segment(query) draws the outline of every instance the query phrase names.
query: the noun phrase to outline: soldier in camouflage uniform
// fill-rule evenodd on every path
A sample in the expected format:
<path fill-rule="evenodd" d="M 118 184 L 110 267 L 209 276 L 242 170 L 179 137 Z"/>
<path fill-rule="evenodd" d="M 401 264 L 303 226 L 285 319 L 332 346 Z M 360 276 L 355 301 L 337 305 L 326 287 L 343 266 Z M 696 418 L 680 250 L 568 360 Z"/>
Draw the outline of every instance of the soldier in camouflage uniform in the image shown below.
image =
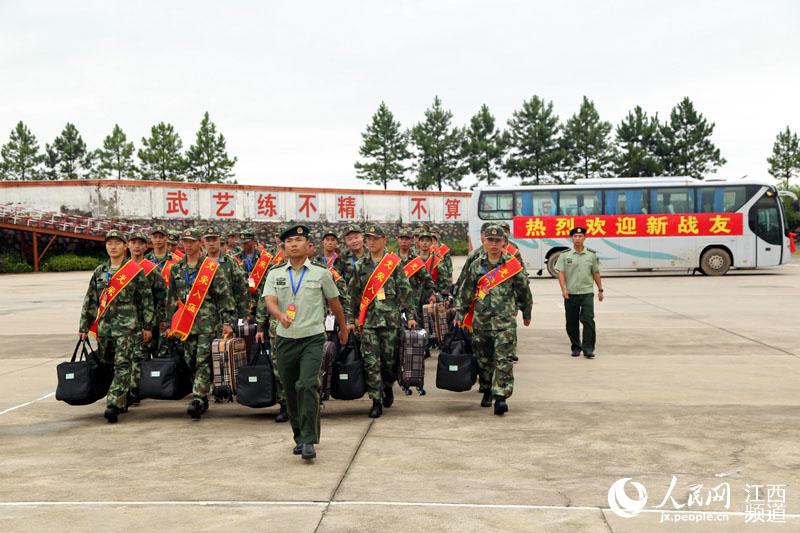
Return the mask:
<path fill-rule="evenodd" d="M 150 232 L 150 239 L 153 249 L 145 254 L 145 258 L 156 264 L 159 272 L 163 270 L 165 262 L 172 257 L 168 245 L 169 234 L 164 225 L 158 224 L 153 226 Z"/>
<path fill-rule="evenodd" d="M 322 250 L 317 257 L 316 260 L 329 268 L 333 267 L 341 276 L 344 268 L 343 257 L 339 252 L 339 244 L 338 237 L 334 230 L 327 228 L 323 230 L 322 239 Z"/>
<path fill-rule="evenodd" d="M 418 270 L 409 278 L 409 282 L 412 292 L 412 299 L 418 322 L 422 319 L 422 306 L 431 303 L 435 303 L 435 289 L 433 281 L 426 268 L 423 267 Z M 404 267 L 418 256 L 411 250 L 413 233 L 411 229 L 407 227 L 402 227 L 398 233 L 398 254 L 401 259 L 401 267 Z"/>
<path fill-rule="evenodd" d="M 152 269 L 149 273 L 141 272 L 139 275 L 144 277 L 153 297 L 154 311 L 154 326 L 152 330 L 152 339 L 148 342 L 138 342 L 132 361 L 131 380 L 131 388 L 128 400 L 128 405 L 138 405 L 140 401 L 138 391 L 141 378 L 141 366 L 143 361 L 157 352 L 161 333 L 166 329 L 166 285 L 157 267 Z M 144 255 L 147 245 L 147 235 L 143 232 L 139 231 L 129 234 L 128 246 L 132 260 L 141 263 L 146 260 Z"/>
<path fill-rule="evenodd" d="M 503 230 L 498 224 L 486 227 L 484 245 L 486 250 L 470 266 L 455 302 L 457 312 L 455 325 L 460 325 L 474 300 L 474 310 L 472 344 L 478 361 L 480 390 L 483 394 L 481 406 L 491 407 L 493 395 L 495 400 L 494 413 L 500 416 L 508 411 L 507 398 L 511 396 L 514 382 L 512 357 L 516 350 L 516 316 L 518 311 L 522 311 L 524 325 L 529 326 L 531 321 L 532 297 L 526 272 L 522 271 L 476 297 L 479 280 L 485 275 L 491 279 L 499 274 L 505 263 L 513 259 L 502 251 L 505 241 Z"/>
<path fill-rule="evenodd" d="M 117 422 L 119 414 L 127 409 L 126 402 L 131 384 L 131 367 L 137 344 L 142 340 L 146 342 L 152 338 L 152 330 L 155 325 L 153 295 L 141 271 L 112 299 L 98 323 L 97 336 L 99 356 L 106 364 L 114 364 L 114 376 L 107 397 L 107 407 L 103 416 L 111 423 Z M 106 234 L 105 244 L 110 260 L 97 267 L 93 273 L 83 303 L 79 328 L 79 334 L 82 339 L 87 339 L 89 331 L 97 316 L 101 298 L 105 295 L 104 291 L 117 271 L 126 264 L 126 236 L 120 231 L 112 230 Z"/>
<path fill-rule="evenodd" d="M 232 232 L 228 236 L 226 240 L 226 252 L 227 254 L 237 258 L 241 255 L 242 249 L 238 244 L 237 239 L 238 238 L 237 234 Z"/>
<path fill-rule="evenodd" d="M 233 335 L 233 324 L 236 318 L 236 303 L 233 299 L 225 276 L 215 274 L 188 336 L 183 342 L 185 357 L 187 363 L 194 373 L 193 398 L 186 412 L 194 419 L 199 419 L 208 408 L 208 395 L 211 384 L 211 344 L 222 328 L 223 335 Z M 187 254 L 171 268 L 167 304 L 167 316 L 172 317 L 178 308 L 178 301 L 186 303 L 193 284 L 205 256 L 200 251 L 200 239 L 203 233 L 197 229 L 187 229 L 182 232 L 181 239 Z"/>
<path fill-rule="evenodd" d="M 401 314 L 405 313 L 406 317 L 410 317 L 407 323 L 412 330 L 416 325 L 409 281 L 401 267 L 397 265 L 389 278 L 368 307 L 365 320 L 361 328 L 361 344 L 367 378 L 367 385 L 369 396 L 374 402 L 369 414 L 370 419 L 380 417 L 383 411 L 382 406 L 389 407 L 393 404 L 393 393 L 392 386 L 396 378 L 396 350 L 398 333 L 401 326 Z M 351 316 L 358 318 L 361 299 L 370 277 L 387 252 L 385 248 L 386 239 L 384 230 L 378 224 L 369 224 L 366 231 L 368 252 L 358 261 L 349 284 Z"/>
<path fill-rule="evenodd" d="M 343 236 L 347 250 L 342 254 L 342 269 L 337 271 L 344 277 L 346 282 L 349 285 L 353 275 L 357 261 L 366 255 L 364 243 L 363 235 L 359 226 L 355 224 L 351 224 L 346 227 Z"/>
<path fill-rule="evenodd" d="M 233 299 L 237 305 L 237 317 L 242 318 L 247 318 L 250 314 L 249 298 L 250 298 L 246 277 L 242 269 L 234 259 L 230 256 L 222 253 L 221 246 L 221 234 L 218 229 L 212 226 L 208 226 L 203 233 L 203 240 L 205 244 L 208 257 L 215 260 L 220 268 L 217 274 L 224 274 Z"/>
<path fill-rule="evenodd" d="M 422 227 L 419 231 L 419 255 L 425 263 L 431 276 L 434 281 L 435 292 L 444 299 L 449 298 L 453 271 L 452 259 L 449 253 L 445 254 L 436 267 L 433 266 L 438 259 L 437 253 L 433 251 L 433 233 L 428 227 Z M 433 259 L 428 263 L 432 255 Z"/>

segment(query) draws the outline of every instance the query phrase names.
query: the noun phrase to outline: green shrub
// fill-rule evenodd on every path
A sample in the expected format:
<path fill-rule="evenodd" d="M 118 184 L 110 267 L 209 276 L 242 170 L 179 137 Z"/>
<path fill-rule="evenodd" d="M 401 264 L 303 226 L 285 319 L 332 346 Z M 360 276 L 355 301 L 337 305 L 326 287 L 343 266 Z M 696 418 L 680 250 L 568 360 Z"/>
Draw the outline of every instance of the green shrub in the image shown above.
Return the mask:
<path fill-rule="evenodd" d="M 104 260 L 95 256 L 80 256 L 73 254 L 62 254 L 53 256 L 45 259 L 42 263 L 40 269 L 44 272 L 58 272 L 77 271 L 94 270 Z"/>
<path fill-rule="evenodd" d="M 0 254 L 0 273 L 17 273 L 32 272 L 33 270 L 32 266 L 25 261 L 18 252 L 14 251 Z"/>

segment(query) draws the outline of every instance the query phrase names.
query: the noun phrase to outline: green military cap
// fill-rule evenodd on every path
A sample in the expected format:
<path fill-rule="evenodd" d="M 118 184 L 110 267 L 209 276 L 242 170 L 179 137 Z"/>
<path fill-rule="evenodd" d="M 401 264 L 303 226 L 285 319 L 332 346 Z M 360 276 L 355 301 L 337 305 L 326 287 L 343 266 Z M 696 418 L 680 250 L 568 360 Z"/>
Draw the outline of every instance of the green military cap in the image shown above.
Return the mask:
<path fill-rule="evenodd" d="M 350 224 L 345 227 L 343 234 L 345 237 L 351 233 L 362 233 L 362 231 L 360 227 L 356 224 Z"/>
<path fill-rule="evenodd" d="M 586 235 L 587 232 L 586 228 L 578 226 L 579 227 L 575 227 L 570 230 L 569 235 L 572 236 L 576 234 L 579 234 Z"/>
<path fill-rule="evenodd" d="M 402 226 L 398 231 L 397 233 L 397 237 L 409 237 L 409 238 L 413 236 L 414 232 L 410 227 L 406 226 Z"/>
<path fill-rule="evenodd" d="M 504 230 L 507 234 L 510 233 L 511 229 L 511 228 L 508 222 L 503 221 L 498 224 L 504 229 Z"/>
<path fill-rule="evenodd" d="M 302 224 L 295 224 L 281 231 L 280 237 L 281 241 L 285 241 L 287 239 L 291 237 L 298 236 L 302 236 L 308 238 L 310 235 L 310 229 L 306 226 Z"/>
<path fill-rule="evenodd" d="M 505 239 L 506 235 L 501 225 L 497 224 L 490 224 L 485 230 L 484 234 L 487 239 Z"/>
<path fill-rule="evenodd" d="M 244 240 L 255 240 L 255 235 L 254 231 L 250 230 L 244 230 L 240 233 L 240 237 Z"/>
<path fill-rule="evenodd" d="M 128 241 L 134 240 L 135 239 L 139 239 L 145 242 L 146 243 L 149 241 L 145 232 L 141 230 L 131 232 L 128 236 Z"/>
<path fill-rule="evenodd" d="M 486 229 L 495 223 L 488 221 L 482 224 L 480 230 L 481 232 L 485 232 Z"/>
<path fill-rule="evenodd" d="M 338 241 L 338 236 L 336 232 L 331 228 L 324 228 L 322 234 L 322 239 L 323 239 L 328 236 L 331 236 L 335 237 Z"/>
<path fill-rule="evenodd" d="M 366 226 L 364 233 L 365 236 L 370 236 L 385 237 L 385 233 L 383 229 L 379 224 L 371 223 Z"/>
<path fill-rule="evenodd" d="M 180 234 L 180 240 L 199 240 L 202 236 L 203 232 L 198 228 L 188 228 L 183 230 Z"/>
<path fill-rule="evenodd" d="M 111 230 L 106 233 L 105 238 L 105 242 L 113 238 L 119 239 L 123 242 L 127 242 L 128 239 L 124 232 L 117 230 Z"/>
<path fill-rule="evenodd" d="M 221 233 L 216 227 L 212 226 L 208 226 L 204 229 L 203 236 L 204 237 L 221 237 Z"/>
<path fill-rule="evenodd" d="M 432 238 L 432 232 L 430 228 L 426 226 L 421 226 L 418 230 L 417 234 L 419 238 L 425 238 L 423 237 Z"/>
<path fill-rule="evenodd" d="M 169 235 L 168 231 L 164 225 L 162 224 L 157 224 L 151 228 L 150 233 L 152 235 L 158 233 L 160 233 L 166 236 L 167 236 Z"/>
<path fill-rule="evenodd" d="M 168 242 L 173 243 L 177 243 L 177 242 L 179 238 L 180 232 L 173 231 L 169 231 L 167 235 L 168 238 Z"/>

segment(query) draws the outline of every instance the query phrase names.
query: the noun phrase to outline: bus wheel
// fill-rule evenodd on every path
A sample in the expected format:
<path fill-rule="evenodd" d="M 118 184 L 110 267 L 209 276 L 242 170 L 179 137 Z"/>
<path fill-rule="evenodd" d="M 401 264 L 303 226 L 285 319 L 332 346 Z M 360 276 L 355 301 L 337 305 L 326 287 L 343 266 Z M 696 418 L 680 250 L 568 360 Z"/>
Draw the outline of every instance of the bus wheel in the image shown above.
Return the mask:
<path fill-rule="evenodd" d="M 550 274 L 550 276 L 557 279 L 558 278 L 558 274 L 555 269 L 556 263 L 563 250 L 559 250 L 561 251 L 554 252 L 548 259 L 546 264 L 548 273 Z"/>
<path fill-rule="evenodd" d="M 700 268 L 705 275 L 712 276 L 721 276 L 728 272 L 732 264 L 732 260 L 728 252 L 720 248 L 710 248 L 701 255 Z"/>

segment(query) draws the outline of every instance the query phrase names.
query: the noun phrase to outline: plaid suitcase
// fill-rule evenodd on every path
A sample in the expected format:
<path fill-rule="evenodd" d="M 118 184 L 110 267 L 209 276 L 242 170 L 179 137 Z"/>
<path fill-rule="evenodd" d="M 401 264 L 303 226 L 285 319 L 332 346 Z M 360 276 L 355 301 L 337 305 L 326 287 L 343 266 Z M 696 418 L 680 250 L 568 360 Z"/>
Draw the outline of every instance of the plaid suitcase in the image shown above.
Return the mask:
<path fill-rule="evenodd" d="M 213 373 L 212 392 L 216 402 L 233 401 L 233 397 L 236 393 L 236 388 L 238 369 L 248 363 L 246 345 L 244 338 L 226 338 L 214 339 L 211 346 L 212 354 L 212 369 Z"/>
<path fill-rule="evenodd" d="M 428 333 L 423 329 L 410 330 L 403 328 L 399 333 L 398 367 L 397 375 L 398 383 L 406 395 L 411 395 L 411 387 L 416 387 L 420 395 L 426 395 L 424 387 L 425 360 L 428 348 Z"/>
<path fill-rule="evenodd" d="M 431 339 L 434 340 L 437 345 L 441 346 L 445 337 L 450 331 L 452 327 L 452 317 L 455 313 L 451 313 L 447 302 L 439 302 L 434 304 L 427 304 L 423 306 L 423 324 L 425 328 L 430 334 Z"/>
<path fill-rule="evenodd" d="M 321 382 L 320 398 L 322 402 L 331 398 L 331 388 L 333 368 L 333 364 L 338 354 L 338 341 L 329 340 L 324 343 L 323 350 L 323 358 Z"/>
<path fill-rule="evenodd" d="M 238 319 L 236 331 L 236 336 L 245 339 L 246 354 L 253 353 L 257 344 L 255 340 L 255 336 L 258 330 L 258 327 L 254 320 L 249 322 L 244 319 Z"/>

